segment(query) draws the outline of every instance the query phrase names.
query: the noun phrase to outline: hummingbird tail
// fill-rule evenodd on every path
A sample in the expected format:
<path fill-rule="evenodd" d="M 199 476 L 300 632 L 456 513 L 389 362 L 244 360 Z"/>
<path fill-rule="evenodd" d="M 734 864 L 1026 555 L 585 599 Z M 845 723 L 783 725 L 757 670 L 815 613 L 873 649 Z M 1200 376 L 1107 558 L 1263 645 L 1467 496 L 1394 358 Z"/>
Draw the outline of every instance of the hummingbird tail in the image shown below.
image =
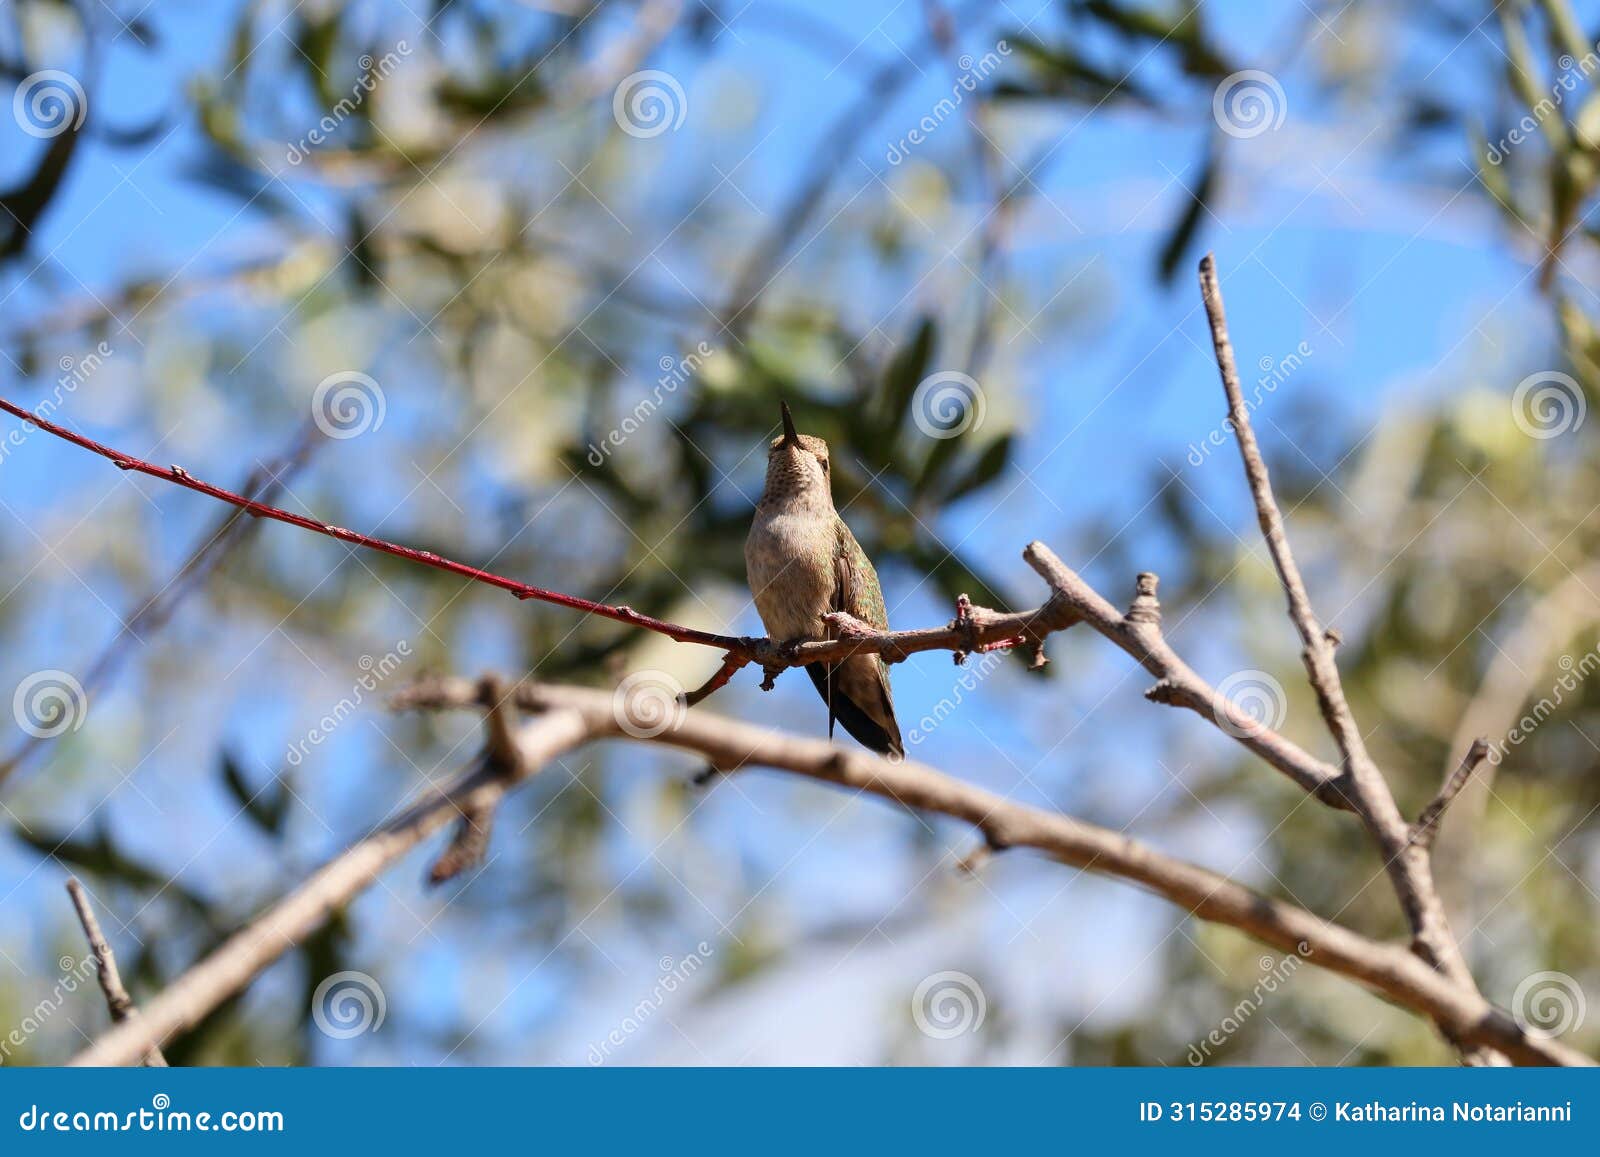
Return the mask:
<path fill-rule="evenodd" d="M 892 705 L 885 695 L 876 712 L 857 702 L 843 688 L 843 664 L 812 663 L 805 667 L 820 695 L 829 707 L 831 736 L 835 719 L 845 731 L 864 746 L 880 754 L 904 756 L 904 748 Z"/>

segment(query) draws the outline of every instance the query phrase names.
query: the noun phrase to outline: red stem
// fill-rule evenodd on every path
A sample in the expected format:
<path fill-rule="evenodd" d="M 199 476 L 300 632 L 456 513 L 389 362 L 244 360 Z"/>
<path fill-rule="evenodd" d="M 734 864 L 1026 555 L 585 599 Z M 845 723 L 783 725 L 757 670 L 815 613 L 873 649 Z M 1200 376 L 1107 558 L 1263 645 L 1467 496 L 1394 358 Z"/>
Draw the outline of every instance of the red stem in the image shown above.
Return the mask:
<path fill-rule="evenodd" d="M 684 706 L 694 706 L 730 682 L 733 676 L 751 661 L 746 655 L 729 652 L 724 658 L 720 667 L 702 687 L 683 695 Z"/>
<path fill-rule="evenodd" d="M 339 527 L 259 502 L 196 478 L 179 466 L 161 467 L 95 441 L 56 424 L 0 397 L 1 409 L 60 438 L 103 457 L 124 470 L 132 470 L 173 483 L 240 508 L 253 516 L 268 518 L 509 591 L 519 599 L 541 601 L 600 616 L 662 634 L 677 641 L 738 650 L 748 649 L 750 640 L 693 629 L 638 613 L 629 607 L 609 605 L 520 582 L 440 556 Z"/>

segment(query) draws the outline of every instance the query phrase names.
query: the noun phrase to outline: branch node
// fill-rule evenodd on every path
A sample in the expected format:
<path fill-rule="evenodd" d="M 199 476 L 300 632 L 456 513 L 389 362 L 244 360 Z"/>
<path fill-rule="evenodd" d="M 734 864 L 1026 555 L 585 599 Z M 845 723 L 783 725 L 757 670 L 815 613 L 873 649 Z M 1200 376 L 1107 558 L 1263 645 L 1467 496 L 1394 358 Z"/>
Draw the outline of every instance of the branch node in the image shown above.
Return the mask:
<path fill-rule="evenodd" d="M 1144 697 L 1149 701 L 1160 704 L 1169 705 L 1179 705 L 1181 692 L 1177 683 L 1169 678 L 1162 678 L 1144 692 Z"/>
<path fill-rule="evenodd" d="M 512 700 L 514 692 L 506 689 L 504 682 L 497 674 L 488 673 L 480 677 L 477 688 L 480 703 L 486 708 L 487 754 L 493 773 L 515 779 L 520 773 L 522 765 L 522 754 L 516 739 L 512 719 L 514 707 Z"/>
<path fill-rule="evenodd" d="M 1157 575 L 1151 572 L 1141 572 L 1136 579 L 1136 595 L 1125 618 L 1132 622 L 1159 625 L 1161 621 L 1161 612 L 1157 594 L 1159 579 Z"/>
<path fill-rule="evenodd" d="M 964 592 L 958 595 L 956 606 L 956 616 L 951 625 L 961 635 L 961 646 L 952 651 L 952 659 L 955 665 L 960 666 L 964 665 L 968 656 L 978 648 L 978 626 L 974 612 L 974 607 L 968 595 Z"/>
<path fill-rule="evenodd" d="M 1337 627 L 1329 626 L 1324 630 L 1324 639 L 1330 646 L 1336 648 L 1342 645 L 1343 641 L 1343 636 L 1341 631 Z"/>
<path fill-rule="evenodd" d="M 1010 845 L 1005 839 L 986 827 L 982 832 L 984 839 L 956 863 L 957 871 L 972 878 L 992 859 L 995 854 L 1006 850 Z"/>
<path fill-rule="evenodd" d="M 522 777 L 525 762 L 513 728 L 514 694 L 497 674 L 487 673 L 478 680 L 476 692 L 479 703 L 486 708 L 485 729 L 484 770 L 491 776 L 512 782 Z M 454 878 L 480 863 L 487 853 L 497 802 L 463 805 L 460 819 L 449 843 L 431 867 L 428 882 L 436 886 Z"/>
<path fill-rule="evenodd" d="M 957 862 L 955 866 L 958 872 L 969 877 L 975 876 L 992 859 L 994 850 L 986 841 L 978 844 Z"/>

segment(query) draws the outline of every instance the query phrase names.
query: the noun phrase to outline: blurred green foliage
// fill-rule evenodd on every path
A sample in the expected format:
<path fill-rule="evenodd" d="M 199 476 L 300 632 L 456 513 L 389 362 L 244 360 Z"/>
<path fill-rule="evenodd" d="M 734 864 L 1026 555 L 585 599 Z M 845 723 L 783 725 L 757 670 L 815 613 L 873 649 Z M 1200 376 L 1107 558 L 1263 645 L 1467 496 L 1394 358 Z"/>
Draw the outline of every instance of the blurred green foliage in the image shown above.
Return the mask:
<path fill-rule="evenodd" d="M 626 44 L 638 7 L 618 2 L 531 13 L 515 3 L 435 2 L 426 49 L 347 108 L 395 33 L 358 5 L 303 4 L 286 15 L 260 0 L 239 3 L 229 50 L 186 84 L 188 101 L 147 125 L 106 124 L 99 116 L 56 138 L 2 196 L 0 261 L 30 262 L 29 233 L 45 217 L 88 140 L 132 157 L 169 123 L 193 124 L 198 145 L 185 178 L 234 204 L 269 240 L 262 252 L 221 265 L 132 273 L 115 291 L 63 306 L 7 333 L 8 352 L 21 367 L 47 365 L 62 344 L 107 334 L 136 313 L 160 388 L 140 403 L 154 419 L 210 375 L 225 378 L 233 422 L 288 429 L 305 402 L 289 383 L 397 351 L 390 405 L 405 422 L 414 472 L 356 450 L 298 489 L 293 498 L 334 520 L 668 618 L 706 619 L 744 581 L 741 546 L 760 479 L 759 451 L 787 399 L 801 427 L 834 446 L 836 497 L 869 555 L 938 604 L 964 593 L 994 607 L 1032 602 L 1032 592 L 1011 590 L 974 546 L 950 548 L 941 534 L 961 506 L 1000 502 L 1014 485 L 1019 434 L 1028 420 L 993 331 L 1008 323 L 992 290 L 906 311 L 887 333 L 863 305 L 884 278 L 890 300 L 917 300 L 894 205 L 831 205 L 831 156 L 786 175 L 798 191 L 784 210 L 750 224 L 719 174 L 731 158 L 713 154 L 673 187 L 626 149 L 603 70 L 618 42 Z M 1507 636 L 1597 553 L 1591 497 L 1600 492 L 1592 424 L 1561 444 L 1520 437 L 1482 382 L 1447 392 L 1433 408 L 1392 414 L 1376 437 L 1328 449 L 1344 501 L 1303 459 L 1273 460 L 1292 533 L 1320 600 L 1337 604 L 1355 712 L 1399 796 L 1419 807 L 1459 752 L 1457 728 Z M 1294 51 L 1314 55 L 1332 98 L 1378 85 L 1404 126 L 1397 164 L 1432 165 L 1437 142 L 1469 143 L 1479 168 L 1468 193 L 1502 214 L 1506 247 L 1531 255 L 1559 347 L 1528 369 L 1558 368 L 1600 402 L 1600 335 L 1592 295 L 1566 266 L 1600 241 L 1588 220 L 1600 178 L 1600 113 L 1592 75 L 1562 80 L 1596 50 L 1564 0 L 1499 6 L 1503 66 L 1466 95 L 1419 81 L 1404 61 L 1351 47 L 1477 20 L 1458 5 L 1351 4 L 1337 19 L 1350 43 L 1308 32 Z M 1485 991 L 1504 1002 L 1525 975 L 1561 969 L 1600 993 L 1600 953 L 1594 939 L 1600 693 L 1585 686 L 1453 812 L 1442 846 L 1445 888 Z M 492 655 L 505 668 L 604 683 L 651 642 L 615 623 L 513 611 L 489 594 L 368 557 L 327 579 L 294 549 L 248 543 L 208 589 L 206 614 L 269 625 L 292 618 L 297 640 L 387 638 L 415 630 L 421 667 L 457 669 L 463 654 Z M 1207 94 L 1245 64 L 1216 40 L 1203 7 L 1072 0 L 1053 29 L 1011 33 L 1019 51 L 983 99 L 984 111 L 1067 106 L 1092 116 L 1190 117 L 1197 125 L 1202 168 L 1142 276 L 1167 281 L 1191 267 L 1229 181 L 1230 143 L 1212 124 Z M 125 960 L 136 997 L 156 990 L 246 920 L 308 866 L 297 826 L 324 855 L 338 842 L 299 812 L 298 791 L 318 792 L 285 770 L 227 752 L 185 782 L 189 795 L 240 811 L 254 830 L 248 861 L 256 885 L 195 883 L 122 848 L 112 827 L 63 814 L 31 781 L 12 836 L 135 912 L 141 947 Z M 692 908 L 672 871 L 621 871 L 611 864 L 618 809 L 694 833 L 697 801 L 679 782 L 634 776 L 622 753 L 601 749 L 565 769 L 581 788 L 542 796 L 503 826 L 493 893 L 466 883 L 450 898 L 458 927 L 517 917 L 495 934 L 523 946 L 558 945 L 576 972 L 594 962 L 589 943 L 568 943 L 575 918 L 609 897 L 646 938 Z M 1257 856 L 1266 887 L 1375 935 L 1400 938 L 1404 929 L 1360 828 L 1301 799 L 1247 759 L 1194 784 L 1183 808 L 1236 805 L 1271 833 Z M 1166 997 L 1145 1013 L 1107 1027 L 1061 1013 L 1070 1044 L 1052 1059 L 1075 1063 L 1179 1063 L 1259 973 L 1259 948 L 1201 927 L 1165 943 Z M 1210 1062 L 1432 1063 L 1449 1055 L 1428 1028 L 1397 1011 L 1360 1035 L 1374 1002 L 1311 968 L 1298 973 Z M 1162 589 L 1173 609 L 1204 599 L 1246 639 L 1283 631 L 1278 597 L 1258 555 L 1218 529 L 1190 489 L 1164 485 L 1150 513 L 1185 562 Z M 175 1064 L 318 1059 L 316 1034 L 303 1016 L 231 1001 L 166 1051 Z M 771 933 L 764 909 L 736 906 L 737 941 L 718 958 L 719 988 L 704 1000 L 736 998 L 806 949 Z M 934 372 L 980 370 L 990 419 L 950 438 L 918 431 L 917 388 Z M 288 962 L 285 1007 L 306 1008 L 319 977 L 404 956 L 392 943 L 387 960 L 352 960 L 353 917 L 342 913 Z M 519 1059 L 504 1043 L 416 1013 L 408 1027 L 458 1060 Z M 452 721 L 400 721 L 395 747 L 444 761 L 472 740 Z M 713 6 L 694 6 L 641 57 L 668 43 L 688 70 L 717 33 Z M 143 688 L 173 687 L 187 649 L 214 647 L 202 629 L 172 626 Z M 1594 647 L 1599 605 L 1548 640 L 1548 656 Z M 131 591 L 163 582 L 163 569 L 131 546 L 115 557 Z M 160 55 L 162 22 L 155 15 L 128 24 L 117 50 Z M 94 783 L 91 753 L 69 746 L 50 766 L 59 783 Z M 375 783 L 353 825 L 372 824 L 405 789 L 398 776 Z M 1328 435 L 1324 415 L 1309 407 L 1282 421 L 1304 446 Z M 1020 1028 L 997 999 L 982 1045 L 986 1056 Z M 939 858 L 925 831 L 907 824 L 907 852 L 930 868 Z M 641 253 L 667 252 L 705 275 L 692 286 Z M 322 116 L 339 116 L 328 142 L 287 151 Z M 874 98 L 917 66 L 891 59 L 869 85 Z M 1085 533 L 1130 574 L 1114 525 Z M 971 154 L 939 160 L 946 182 L 975 181 Z M 74 20 L 76 7 L 22 0 L 14 8 Z M 626 454 L 595 451 L 633 415 Z M 151 703 L 151 727 L 183 717 L 182 703 Z M 28 592 L 5 607 L 8 630 L 32 611 Z M 871 122 L 856 110 L 833 130 L 846 140 Z M 1558 672 L 1526 673 L 1535 700 Z M 32 70 L 26 56 L 0 61 L 9 78 Z M 23 994 L 0 988 L 0 1024 Z M 1505 147 L 1527 116 L 1538 138 Z M 537 817 L 538 841 L 504 838 Z M 261 346 L 282 326 L 295 350 Z M 1485 121 L 1480 91 L 1493 91 L 1497 118 Z"/>

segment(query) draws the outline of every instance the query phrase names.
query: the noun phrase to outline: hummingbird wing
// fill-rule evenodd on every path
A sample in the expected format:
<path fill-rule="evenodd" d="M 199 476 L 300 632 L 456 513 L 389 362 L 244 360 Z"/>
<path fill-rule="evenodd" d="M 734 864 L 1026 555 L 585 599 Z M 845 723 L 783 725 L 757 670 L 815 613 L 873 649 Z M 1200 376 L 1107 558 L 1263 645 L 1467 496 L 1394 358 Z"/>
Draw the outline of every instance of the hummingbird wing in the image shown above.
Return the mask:
<path fill-rule="evenodd" d="M 807 670 L 828 707 L 830 737 L 836 720 L 864 746 L 882 753 L 903 754 L 902 740 L 895 717 L 887 664 L 876 654 L 854 656 L 835 664 L 809 664 Z M 888 622 L 883 597 L 875 570 L 843 520 L 836 518 L 835 587 L 830 609 L 845 612 L 880 630 L 887 630 Z"/>

